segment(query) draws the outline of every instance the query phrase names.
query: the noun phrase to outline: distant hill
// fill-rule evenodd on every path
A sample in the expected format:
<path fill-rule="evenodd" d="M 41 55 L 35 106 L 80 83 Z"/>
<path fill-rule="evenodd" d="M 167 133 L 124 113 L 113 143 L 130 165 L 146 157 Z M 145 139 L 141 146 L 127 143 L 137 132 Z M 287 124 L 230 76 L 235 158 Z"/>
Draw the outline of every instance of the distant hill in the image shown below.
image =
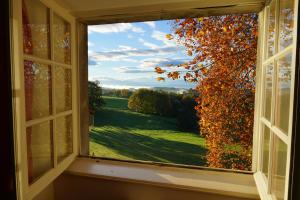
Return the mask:
<path fill-rule="evenodd" d="M 128 97 L 134 92 L 139 89 L 132 88 L 126 89 L 111 88 L 103 87 L 102 90 L 103 95 L 121 97 Z M 191 89 L 180 88 L 170 87 L 153 87 L 151 88 L 146 88 L 146 89 L 158 91 L 162 91 L 170 93 L 182 94 L 187 93 L 194 92 L 192 93 L 197 93 L 195 90 Z"/>
<path fill-rule="evenodd" d="M 152 88 L 151 89 L 159 91 L 171 92 L 176 93 L 180 93 L 180 94 L 185 92 L 189 90 L 184 88 L 167 87 L 154 87 Z"/>

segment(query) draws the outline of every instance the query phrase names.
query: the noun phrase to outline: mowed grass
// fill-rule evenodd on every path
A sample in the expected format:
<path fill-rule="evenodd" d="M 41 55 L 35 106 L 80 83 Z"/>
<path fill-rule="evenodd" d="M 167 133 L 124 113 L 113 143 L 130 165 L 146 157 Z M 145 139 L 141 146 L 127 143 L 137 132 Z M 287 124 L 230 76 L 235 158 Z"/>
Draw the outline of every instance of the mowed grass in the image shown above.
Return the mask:
<path fill-rule="evenodd" d="M 193 165 L 203 166 L 206 164 L 205 155 L 206 155 L 205 140 L 197 134 L 188 132 L 183 132 L 179 131 L 176 125 L 176 119 L 152 115 L 143 114 L 131 111 L 127 107 L 128 98 L 104 97 L 106 103 L 102 110 L 96 113 L 95 118 L 95 125 L 90 132 L 90 154 L 94 156 L 131 160 L 141 160 L 167 163 Z"/>

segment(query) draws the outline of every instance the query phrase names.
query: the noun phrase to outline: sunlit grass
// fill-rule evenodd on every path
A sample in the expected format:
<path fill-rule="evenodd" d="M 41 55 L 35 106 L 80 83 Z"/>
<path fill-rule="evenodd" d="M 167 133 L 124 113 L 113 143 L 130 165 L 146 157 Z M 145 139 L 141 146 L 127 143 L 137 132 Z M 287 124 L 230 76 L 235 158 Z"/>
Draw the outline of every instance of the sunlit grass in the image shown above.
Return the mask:
<path fill-rule="evenodd" d="M 104 97 L 106 102 L 106 103 L 102 110 L 96 113 L 95 118 L 95 127 L 93 127 L 90 133 L 90 154 L 96 156 L 120 159 L 139 160 L 161 162 L 192 165 L 198 165 L 202 166 L 206 164 L 205 157 L 206 153 L 205 140 L 197 134 L 189 132 L 185 132 L 179 131 L 176 125 L 176 119 L 152 115 L 143 114 L 131 111 L 127 107 L 127 99 L 123 98 L 109 97 Z"/>

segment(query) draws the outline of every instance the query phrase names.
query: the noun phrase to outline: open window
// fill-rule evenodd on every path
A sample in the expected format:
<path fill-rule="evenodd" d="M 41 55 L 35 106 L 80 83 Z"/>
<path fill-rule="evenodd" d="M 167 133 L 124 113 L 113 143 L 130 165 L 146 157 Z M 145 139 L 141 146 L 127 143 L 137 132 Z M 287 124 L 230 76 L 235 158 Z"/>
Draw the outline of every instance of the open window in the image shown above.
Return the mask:
<path fill-rule="evenodd" d="M 89 114 L 87 85 L 88 49 L 88 25 L 124 22 L 129 22 L 229 14 L 257 12 L 259 16 L 258 49 L 256 75 L 256 82 L 252 171 L 245 176 L 250 177 L 254 176 L 261 199 L 273 200 L 278 199 L 289 199 L 292 145 L 293 141 L 294 99 L 296 64 L 297 27 L 298 19 L 298 0 L 246 1 L 240 4 L 236 1 L 221 3 L 204 2 L 199 8 L 199 2 L 188 3 L 177 1 L 169 4 L 165 3 L 135 5 L 122 1 L 120 7 L 115 8 L 109 3 L 101 5 L 101 1 L 88 6 L 84 1 L 80 3 L 61 0 L 54 1 L 38 0 L 13 0 L 12 5 L 13 14 L 12 19 L 13 75 L 14 115 L 17 185 L 19 199 L 32 199 L 51 183 L 71 165 L 77 157 L 87 156 L 89 152 Z M 98 159 L 93 165 L 101 165 Z M 115 162 L 118 167 L 123 162 Z"/>
<path fill-rule="evenodd" d="M 16 102 L 17 107 L 16 118 L 22 133 L 16 136 L 19 143 L 18 150 L 20 154 L 17 161 L 21 175 L 19 178 L 23 197 L 30 198 L 40 192 L 42 185 L 52 180 L 68 166 L 74 159 L 77 154 L 77 119 L 76 78 L 77 74 L 76 67 L 74 33 L 75 27 L 74 18 L 64 13 L 62 9 L 38 0 L 25 0 L 21 1 L 14 1 L 14 14 L 17 20 L 15 23 L 14 47 L 16 68 L 14 70 L 16 78 L 15 86 L 19 89 L 20 95 Z"/>
<path fill-rule="evenodd" d="M 257 164 L 258 162 L 258 171 L 255 176 L 260 186 L 258 188 L 265 198 L 287 199 L 288 195 L 289 172 L 290 164 L 293 110 L 293 95 L 295 80 L 296 41 L 297 31 L 296 33 L 297 21 L 295 17 L 297 14 L 297 1 L 290 0 L 286 1 L 274 0 L 261 12 L 260 19 L 261 19 L 260 60 L 260 84 L 259 105 L 257 105 L 258 115 L 257 121 L 258 131 L 258 146 L 259 150 Z"/>

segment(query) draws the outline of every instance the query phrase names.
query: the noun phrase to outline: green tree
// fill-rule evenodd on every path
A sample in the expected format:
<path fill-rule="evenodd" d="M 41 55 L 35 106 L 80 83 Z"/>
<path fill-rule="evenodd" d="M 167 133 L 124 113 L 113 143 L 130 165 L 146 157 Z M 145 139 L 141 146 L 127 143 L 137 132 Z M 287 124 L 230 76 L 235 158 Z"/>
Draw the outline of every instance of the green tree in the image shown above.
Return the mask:
<path fill-rule="evenodd" d="M 91 113 L 93 113 L 101 108 L 101 106 L 105 104 L 104 99 L 102 97 L 102 89 L 99 81 L 89 81 L 88 84 L 88 88 L 89 104 L 89 108 Z"/>

